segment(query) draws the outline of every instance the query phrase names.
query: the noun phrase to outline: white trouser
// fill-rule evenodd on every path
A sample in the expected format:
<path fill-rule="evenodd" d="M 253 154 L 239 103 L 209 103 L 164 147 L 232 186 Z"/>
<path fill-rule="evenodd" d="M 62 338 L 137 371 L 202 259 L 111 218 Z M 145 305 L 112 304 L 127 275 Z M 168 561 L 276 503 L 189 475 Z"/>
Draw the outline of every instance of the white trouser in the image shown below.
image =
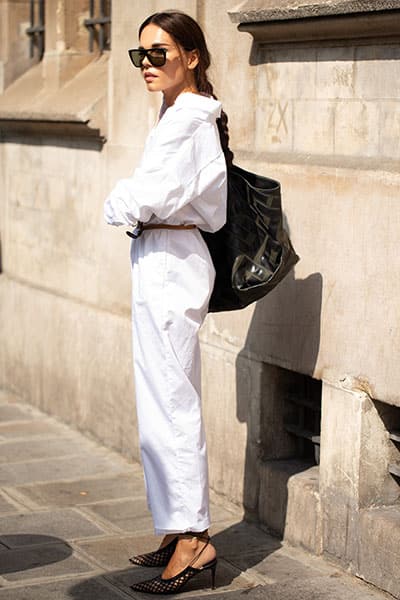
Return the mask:
<path fill-rule="evenodd" d="M 144 231 L 140 238 L 132 242 L 131 250 L 133 293 L 132 311 L 135 382 L 140 445 L 149 507 L 152 513 L 156 535 L 189 531 L 203 531 L 209 527 L 208 473 L 206 444 L 201 413 L 201 376 L 198 331 L 206 315 L 215 274 L 208 250 L 198 230 L 155 230 Z"/>

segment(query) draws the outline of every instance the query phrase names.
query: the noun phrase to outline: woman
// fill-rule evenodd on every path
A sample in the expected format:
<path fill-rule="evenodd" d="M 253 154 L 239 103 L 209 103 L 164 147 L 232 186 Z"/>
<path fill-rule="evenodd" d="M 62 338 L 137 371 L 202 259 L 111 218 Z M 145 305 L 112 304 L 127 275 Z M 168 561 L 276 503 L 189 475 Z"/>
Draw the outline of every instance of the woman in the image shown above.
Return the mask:
<path fill-rule="evenodd" d="M 200 396 L 200 355 L 198 331 L 206 315 L 215 277 L 214 267 L 199 229 L 214 232 L 224 225 L 226 218 L 226 162 L 221 142 L 229 159 L 226 117 L 214 95 L 206 74 L 210 59 L 202 30 L 192 18 L 180 12 L 169 11 L 150 15 L 139 28 L 139 48 L 128 51 L 133 64 L 140 68 L 149 92 L 163 92 L 163 102 L 158 123 L 150 133 L 140 165 L 131 177 L 118 182 L 105 202 L 105 219 L 111 225 L 136 225 L 131 251 L 133 290 L 132 315 L 135 382 L 140 444 L 149 506 L 152 513 L 156 534 L 164 536 L 159 549 L 130 559 L 132 563 L 144 566 L 166 566 L 161 576 L 133 585 L 134 590 L 155 593 L 178 592 L 188 580 L 205 569 L 210 569 L 214 588 L 216 552 L 207 533 L 210 525 L 206 444 L 202 422 Z"/>

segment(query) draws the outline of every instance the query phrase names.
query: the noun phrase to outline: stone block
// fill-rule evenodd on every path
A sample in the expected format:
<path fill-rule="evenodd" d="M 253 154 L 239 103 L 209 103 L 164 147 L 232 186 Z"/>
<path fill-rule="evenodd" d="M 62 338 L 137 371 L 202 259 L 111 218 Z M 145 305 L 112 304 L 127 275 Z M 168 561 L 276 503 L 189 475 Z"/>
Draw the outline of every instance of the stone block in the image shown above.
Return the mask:
<path fill-rule="evenodd" d="M 137 473 L 133 472 L 129 474 L 124 473 L 106 477 L 100 475 L 94 478 L 86 479 L 71 480 L 67 482 L 58 482 L 25 486 L 21 486 L 17 488 L 19 496 L 25 497 L 39 506 L 55 506 L 60 507 L 91 504 L 95 502 L 125 497 L 129 496 L 136 497 L 144 496 L 145 492 L 143 484 L 143 478 Z"/>
<path fill-rule="evenodd" d="M 400 598 L 400 580 L 398 574 L 398 569 L 400 561 L 400 505 L 396 505 L 362 510 L 360 516 L 359 549 L 359 561 L 354 570 L 355 574 L 378 587 L 390 593 L 396 598 Z"/>
<path fill-rule="evenodd" d="M 380 125 L 379 121 L 380 111 L 380 105 L 375 101 L 364 101 L 354 100 L 352 101 L 340 101 L 336 104 L 335 115 L 335 154 L 347 156 L 379 156 Z"/>
<path fill-rule="evenodd" d="M 389 439 L 389 431 L 397 427 L 399 416 L 399 409 L 389 405 L 366 397 L 363 407 L 360 446 L 360 462 L 359 507 L 366 508 L 394 504 L 400 500 L 400 488 L 398 484 L 389 472 L 389 465 L 400 461 L 400 453 L 395 443 Z"/>
<path fill-rule="evenodd" d="M 68 544 L 60 544 L 54 543 L 36 547 L 14 549 L 2 554 L 1 559 L 0 573 L 5 580 L 13 582 L 38 579 L 44 577 L 53 577 L 69 575 L 74 576 L 83 573 L 88 573 L 97 569 L 88 564 L 80 558 L 73 554 L 73 550 Z"/>
<path fill-rule="evenodd" d="M 297 100 L 293 102 L 294 118 L 293 152 L 309 154 L 330 155 L 334 154 L 334 130 L 335 108 L 335 101 L 325 100 Z"/>
<path fill-rule="evenodd" d="M 200 331 L 200 338 L 203 343 L 225 350 L 231 353 L 237 354 L 243 347 L 255 307 L 254 304 L 238 312 L 235 319 L 232 319 L 232 313 L 228 312 L 214 313 L 209 313 Z"/>
<path fill-rule="evenodd" d="M 291 476 L 288 481 L 288 498 L 283 538 L 292 545 L 299 545 L 311 552 L 318 555 L 322 553 L 322 537 L 321 510 L 319 490 L 319 468 L 315 466 Z"/>
<path fill-rule="evenodd" d="M 51 536 L 65 540 L 70 540 L 95 536 L 104 535 L 105 529 L 98 526 L 76 510 L 70 509 L 62 509 L 58 510 L 29 513 L 0 517 L 0 542 L 6 545 L 11 549 L 31 544 L 33 545 L 42 543 L 41 537 L 44 535 Z M 58 540 L 47 540 L 50 541 L 60 541 Z"/>
<path fill-rule="evenodd" d="M 259 151 L 278 152 L 288 152 L 292 151 L 293 145 L 293 133 L 294 129 L 293 122 L 293 105 L 292 100 L 278 99 L 279 100 L 271 99 L 266 100 L 260 99 L 257 102 L 255 112 L 255 150 Z"/>
<path fill-rule="evenodd" d="M 354 60 L 356 49 L 352 46 L 339 47 L 319 48 L 316 51 L 316 78 L 315 85 L 318 98 L 323 99 L 349 99 L 354 97 L 355 90 L 354 90 L 357 67 Z"/>
<path fill-rule="evenodd" d="M 270 529 L 280 535 L 283 535 L 287 516 L 288 498 L 288 489 L 290 478 L 296 474 L 310 467 L 310 464 L 300 460 L 293 459 L 289 460 L 271 460 L 260 463 L 260 485 L 258 509 L 260 521 Z"/>
<path fill-rule="evenodd" d="M 323 551 L 330 555 L 338 557 L 345 565 L 357 560 L 358 546 L 358 513 L 360 493 L 360 446 L 362 426 L 362 414 L 365 409 L 366 399 L 365 394 L 352 392 L 334 387 L 324 383 L 322 398 L 321 433 L 320 466 L 319 486 L 322 512 L 322 523 Z"/>
<path fill-rule="evenodd" d="M 355 59 L 357 62 L 357 69 L 355 79 L 355 96 L 366 100 L 375 99 L 398 99 L 400 96 L 400 49 L 397 44 L 381 44 L 383 45 L 360 46 L 356 48 Z"/>
<path fill-rule="evenodd" d="M 380 154 L 383 156 L 395 159 L 400 159 L 400 101 L 398 97 L 397 99 L 390 102 L 384 101 L 380 102 L 380 124 L 379 128 L 380 136 Z"/>
<path fill-rule="evenodd" d="M 318 48 L 298 48 L 294 51 L 290 48 L 278 47 L 270 48 L 261 46 L 257 55 L 257 83 L 256 92 L 258 101 L 274 100 L 284 102 L 297 99 L 315 99 L 320 91 L 316 86 L 316 79 L 318 64 Z M 264 150 L 270 149 L 264 146 Z"/>
<path fill-rule="evenodd" d="M 256 95 L 257 83 L 251 72 L 249 64 L 252 60 L 253 51 L 250 36 L 235 34 L 227 12 L 231 7 L 231 0 L 223 0 L 217 3 L 202 2 L 197 4 L 197 18 L 206 33 L 207 42 L 212 58 L 212 63 L 209 73 L 216 94 L 223 103 L 223 107 L 229 118 L 231 148 L 243 147 L 249 150 L 254 148 L 254 140 L 255 112 L 252 105 Z"/>

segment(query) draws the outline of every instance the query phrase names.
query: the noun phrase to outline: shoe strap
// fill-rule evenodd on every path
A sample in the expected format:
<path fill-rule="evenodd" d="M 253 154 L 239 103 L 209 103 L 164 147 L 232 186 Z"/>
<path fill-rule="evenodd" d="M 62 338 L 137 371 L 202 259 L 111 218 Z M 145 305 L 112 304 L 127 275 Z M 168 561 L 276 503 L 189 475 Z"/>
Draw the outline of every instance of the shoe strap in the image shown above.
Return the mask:
<path fill-rule="evenodd" d="M 195 537 L 203 541 L 208 542 L 209 542 L 211 538 L 208 534 L 205 534 L 198 532 L 189 531 L 179 535 L 186 535 L 191 537 Z"/>
<path fill-rule="evenodd" d="M 207 537 L 205 536 L 199 537 L 201 536 L 195 536 L 199 538 L 198 539 L 202 540 L 206 542 L 205 544 L 198 554 L 196 555 L 195 556 L 189 564 L 188 567 L 192 567 L 192 566 L 197 560 L 201 555 L 205 549 L 208 545 L 210 541 L 210 537 L 208 535 Z"/>

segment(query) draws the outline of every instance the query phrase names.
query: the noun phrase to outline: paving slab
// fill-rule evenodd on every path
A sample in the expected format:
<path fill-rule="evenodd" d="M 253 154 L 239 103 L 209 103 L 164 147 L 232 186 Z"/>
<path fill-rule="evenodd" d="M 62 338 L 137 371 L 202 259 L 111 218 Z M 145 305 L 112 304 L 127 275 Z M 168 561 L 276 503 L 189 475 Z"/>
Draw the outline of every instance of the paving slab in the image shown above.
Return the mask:
<path fill-rule="evenodd" d="M 44 458 L 51 456 L 55 458 L 68 455 L 78 454 L 81 450 L 82 444 L 79 439 L 63 439 L 57 438 L 48 440 L 37 439 L 31 440 L 28 445 L 25 440 L 13 441 L 9 441 L 0 443 L 0 463 L 14 463 L 23 461 L 27 461 Z"/>
<path fill-rule="evenodd" d="M 54 536 L 65 540 L 69 540 L 101 535 L 107 533 L 104 529 L 89 520 L 75 509 L 60 509 L 58 510 L 37 512 L 6 516 L 0 518 L 0 542 L 11 548 L 15 548 L 22 545 L 34 544 L 37 535 L 43 535 Z"/>
<path fill-rule="evenodd" d="M 5 422 L 0 422 L 0 439 L 18 439 L 22 438 L 27 441 L 31 438 L 39 436 L 43 438 L 46 438 L 50 436 L 58 436 L 65 431 L 64 427 L 46 419 L 29 422 L 15 422 L 11 423 Z"/>
<path fill-rule="evenodd" d="M 267 577 L 269 581 L 286 581 L 298 576 L 302 577 L 306 571 L 308 577 L 319 577 L 329 575 L 337 571 L 332 567 L 327 571 L 324 563 L 319 561 L 314 565 L 310 564 L 310 560 L 307 561 L 307 566 L 297 559 L 289 557 L 286 547 L 272 551 L 261 560 L 258 555 L 246 554 L 242 555 L 232 554 L 227 560 L 239 569 L 243 571 L 253 568 L 259 573 Z"/>
<path fill-rule="evenodd" d="M 124 533 L 140 533 L 153 531 L 153 524 L 150 512 L 147 507 L 147 502 L 145 498 L 130 499 L 118 501 L 106 502 L 88 506 L 86 507 L 86 511 L 101 517 L 101 519 L 110 523 Z"/>
<path fill-rule="evenodd" d="M 229 560 L 236 557 L 249 556 L 250 563 L 246 568 L 255 563 L 262 561 L 265 557 L 279 549 L 283 545 L 278 538 L 268 535 L 256 526 L 242 520 L 233 524 L 217 523 L 213 525 L 210 531 L 213 537 L 213 542 L 217 550 L 218 554 Z"/>
<path fill-rule="evenodd" d="M 222 506 L 218 504 L 211 502 L 210 505 L 210 510 L 211 518 L 213 523 L 219 523 L 221 522 L 225 524 L 229 522 L 233 524 L 241 520 L 242 516 L 242 511 L 238 510 L 231 510 Z"/>
<path fill-rule="evenodd" d="M 76 542 L 76 546 L 80 549 L 92 559 L 100 563 L 107 571 L 119 569 L 122 570 L 132 566 L 129 562 L 129 558 L 134 555 L 150 552 L 159 546 L 160 542 L 160 538 L 150 534 L 145 535 L 111 536 L 106 538 L 81 541 Z"/>
<path fill-rule="evenodd" d="M 213 593 L 207 596 L 207 600 L 243 600 L 244 597 L 248 600 L 389 600 L 393 600 L 393 596 L 390 596 L 379 591 L 366 584 L 359 582 L 352 577 L 350 582 L 348 577 L 343 576 L 343 580 L 339 578 L 323 579 L 308 579 L 304 576 L 300 579 L 294 578 L 290 581 L 284 583 L 268 585 L 259 585 L 246 591 L 244 596 L 243 590 L 218 593 Z"/>
<path fill-rule="evenodd" d="M 81 558 L 74 555 L 73 550 L 67 543 L 58 543 L 35 546 L 28 548 L 19 548 L 0 554 L 0 575 L 8 581 L 15 581 L 32 580 L 44 577 L 50 577 L 68 574 L 73 575 L 87 573 L 97 570 Z"/>
<path fill-rule="evenodd" d="M 0 465 L 0 486 L 17 486 L 29 483 L 61 480 L 65 480 L 99 474 L 122 472 L 128 468 L 119 465 L 111 458 L 96 455 L 88 452 L 84 452 L 83 447 L 80 455 L 70 457 L 52 458 L 9 465 Z"/>
<path fill-rule="evenodd" d="M 21 486 L 16 488 L 19 495 L 26 498 L 40 506 L 58 506 L 58 507 L 90 504 L 101 501 L 127 497 L 144 497 L 145 492 L 144 487 L 143 477 L 132 468 L 131 472 L 118 474 L 111 476 L 100 476 L 89 478 L 78 479 L 66 482 L 60 482 L 41 484 L 33 484 L 26 486 Z"/>
<path fill-rule="evenodd" d="M 26 405 L 10 404 L 0 404 L 0 422 L 28 420 L 40 418 L 40 416 L 37 411 L 30 407 Z"/>
<path fill-rule="evenodd" d="M 6 498 L 0 493 L 0 515 L 7 513 L 17 512 L 17 510 L 15 506 Z"/>
<path fill-rule="evenodd" d="M 122 595 L 120 591 L 109 584 L 99 576 L 97 579 L 75 579 L 63 580 L 46 583 L 27 586 L 26 585 L 22 588 L 14 588 L 0 589 L 0 600 L 117 600 L 126 599 L 126 595 Z"/>

